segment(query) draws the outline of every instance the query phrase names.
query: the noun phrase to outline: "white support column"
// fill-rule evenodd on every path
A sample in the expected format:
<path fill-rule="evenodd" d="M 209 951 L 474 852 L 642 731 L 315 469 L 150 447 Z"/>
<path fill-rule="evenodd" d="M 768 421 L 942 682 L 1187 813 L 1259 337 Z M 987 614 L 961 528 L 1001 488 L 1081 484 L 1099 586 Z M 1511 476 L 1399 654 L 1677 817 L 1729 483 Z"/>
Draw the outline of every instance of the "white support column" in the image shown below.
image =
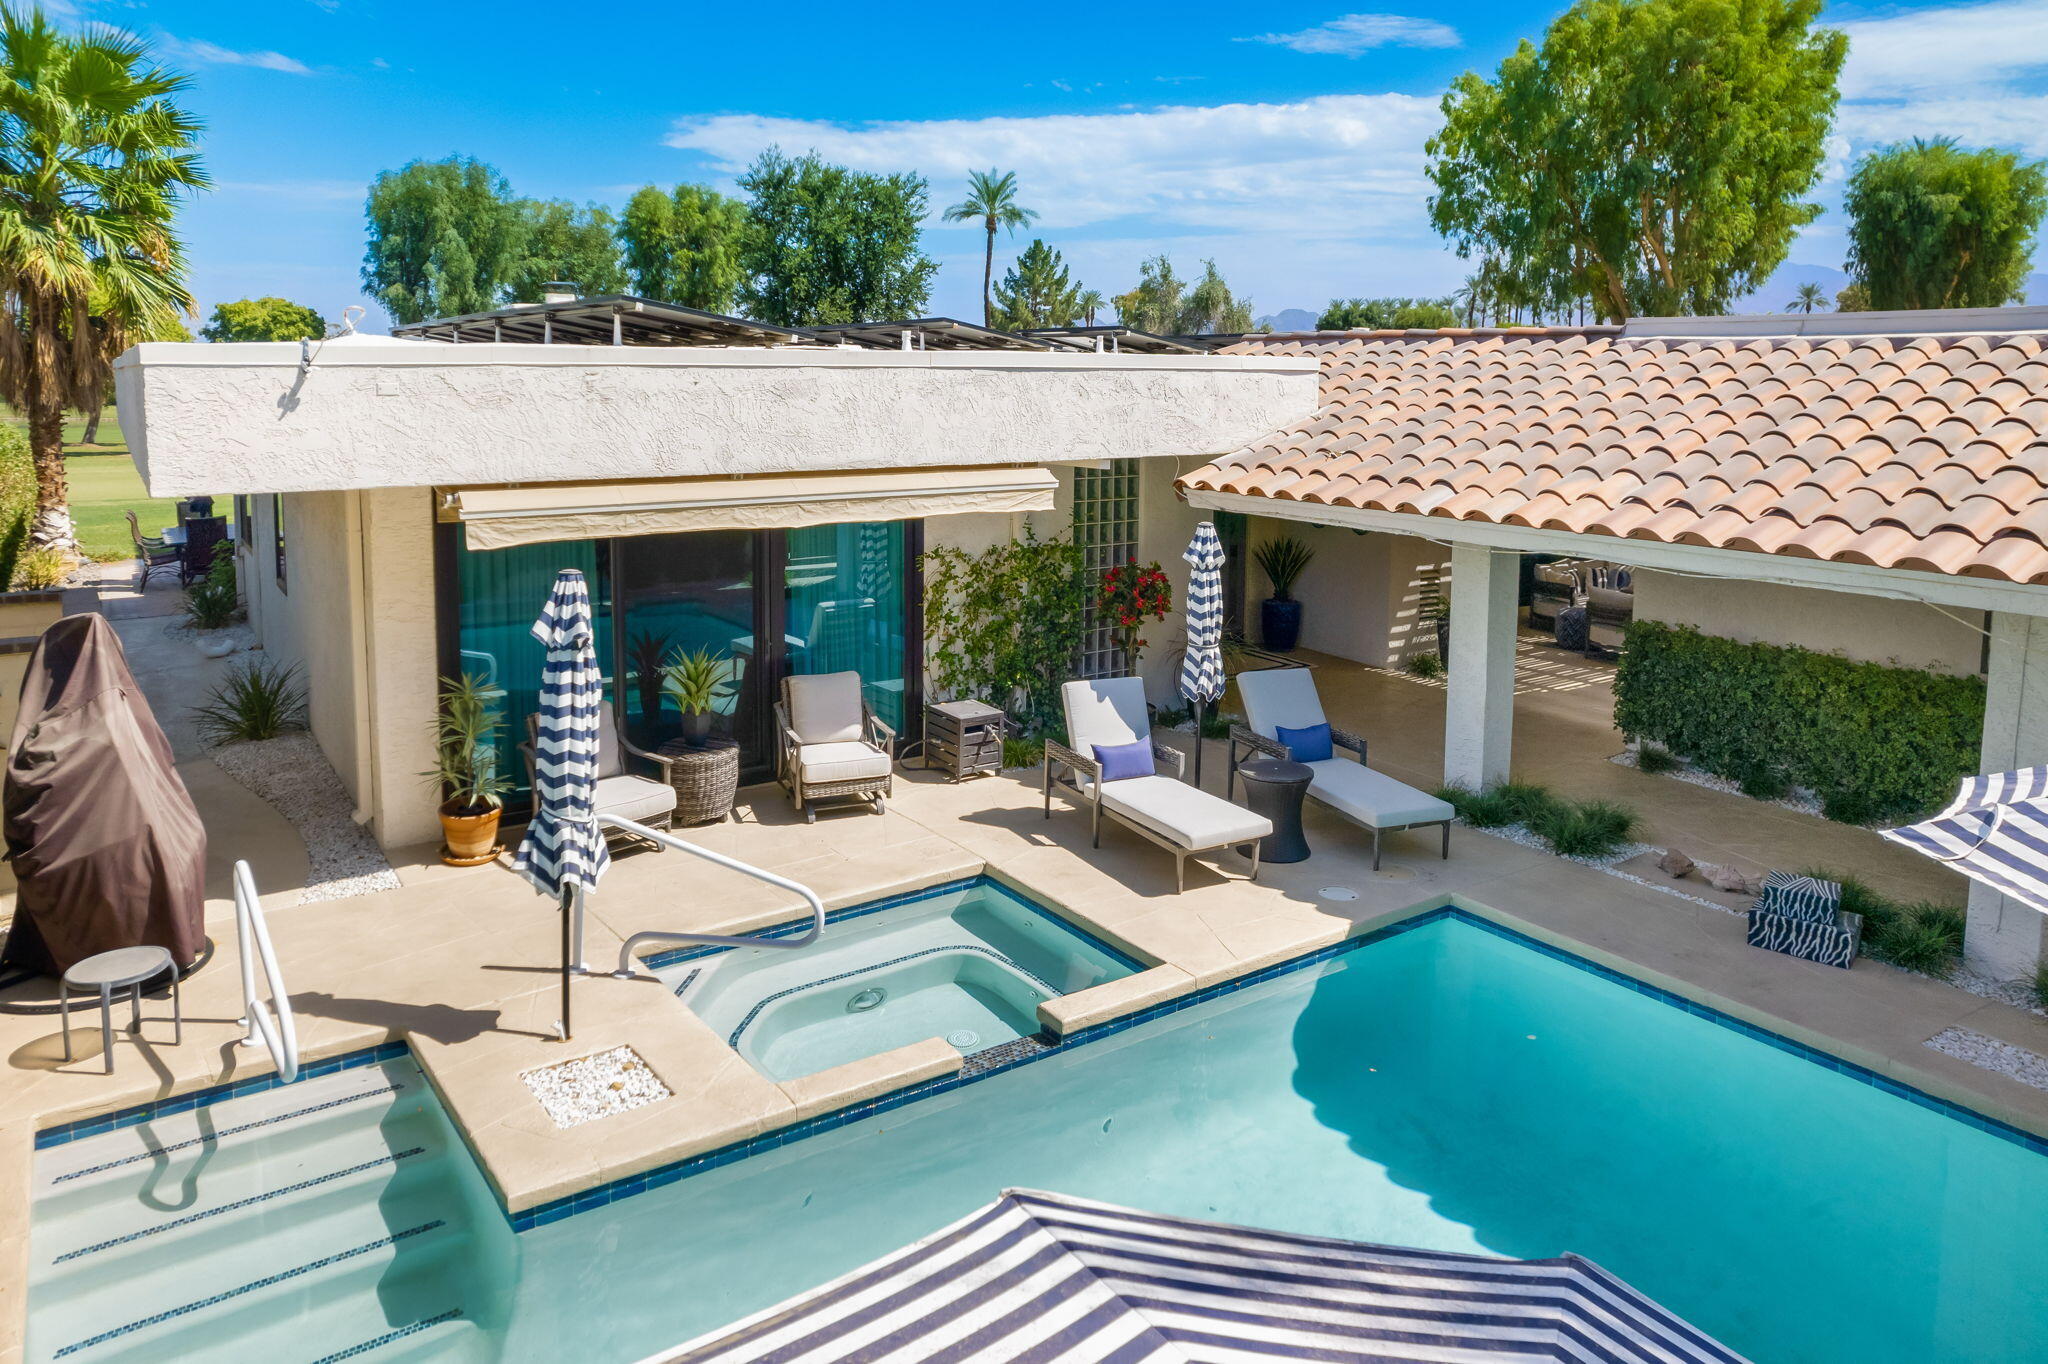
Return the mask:
<path fill-rule="evenodd" d="M 1450 631 L 1444 753 L 1446 782 L 1479 789 L 1508 777 L 1512 736 L 1519 559 L 1514 553 L 1497 553 L 1481 546 L 1456 545 L 1452 551 Z"/>
<path fill-rule="evenodd" d="M 1989 773 L 2048 763 L 2048 618 L 2001 612 L 1992 614 L 1985 716 L 1980 770 Z M 1973 969 L 1997 979 L 2031 979 L 2043 955 L 2048 917 L 1973 880 L 1970 884 L 1964 958 Z"/>

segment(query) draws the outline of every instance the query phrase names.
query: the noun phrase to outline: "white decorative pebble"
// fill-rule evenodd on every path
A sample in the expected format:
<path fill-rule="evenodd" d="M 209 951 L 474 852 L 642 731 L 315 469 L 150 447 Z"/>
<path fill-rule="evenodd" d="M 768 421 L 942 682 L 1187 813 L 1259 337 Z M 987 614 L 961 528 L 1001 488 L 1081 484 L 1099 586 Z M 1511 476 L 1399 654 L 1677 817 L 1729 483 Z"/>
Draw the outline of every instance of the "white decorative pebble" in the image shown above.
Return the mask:
<path fill-rule="evenodd" d="M 521 1077 L 557 1127 L 564 1129 L 667 1099 L 672 1093 L 630 1046 L 621 1046 L 593 1055 L 553 1064 L 522 1073 Z"/>
<path fill-rule="evenodd" d="M 2017 1080 L 2034 1088 L 2048 1091 L 2048 1057 L 1970 1029 L 1951 1027 L 1943 1030 L 1924 1044 L 1934 1050 Z"/>
<path fill-rule="evenodd" d="M 296 828 L 307 848 L 309 863 L 308 881 L 297 900 L 301 904 L 346 898 L 399 888 L 400 881 L 367 829 L 353 821 L 353 802 L 312 735 L 300 732 L 268 740 L 225 745 L 213 751 L 214 761 L 239 783 L 277 809 Z"/>

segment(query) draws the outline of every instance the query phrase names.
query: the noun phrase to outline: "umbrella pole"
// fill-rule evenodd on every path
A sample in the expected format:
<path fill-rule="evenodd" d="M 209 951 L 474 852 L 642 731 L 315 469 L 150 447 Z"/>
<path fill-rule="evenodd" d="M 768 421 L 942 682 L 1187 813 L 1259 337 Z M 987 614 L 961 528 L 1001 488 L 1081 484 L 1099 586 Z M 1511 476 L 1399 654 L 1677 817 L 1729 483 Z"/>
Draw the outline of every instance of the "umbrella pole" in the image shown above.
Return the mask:
<path fill-rule="evenodd" d="M 571 987 L 573 954 L 572 939 L 572 920 L 574 913 L 574 901 L 579 889 L 572 883 L 563 887 L 560 904 L 562 931 L 560 1040 L 567 1042 L 571 1035 Z"/>
<path fill-rule="evenodd" d="M 1199 699 L 1194 702 L 1194 785 L 1199 789 L 1202 784 L 1204 713 L 1205 703 Z"/>

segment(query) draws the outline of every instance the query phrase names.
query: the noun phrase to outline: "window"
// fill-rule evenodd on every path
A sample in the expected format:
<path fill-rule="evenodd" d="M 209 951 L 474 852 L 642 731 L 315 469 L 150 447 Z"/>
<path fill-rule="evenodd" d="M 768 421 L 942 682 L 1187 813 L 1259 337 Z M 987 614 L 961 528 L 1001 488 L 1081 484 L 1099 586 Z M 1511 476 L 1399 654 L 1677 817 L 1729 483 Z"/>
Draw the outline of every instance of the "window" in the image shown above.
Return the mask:
<path fill-rule="evenodd" d="M 237 495 L 233 496 L 233 509 L 235 532 L 238 547 L 246 551 L 252 547 L 254 535 L 253 510 L 254 498 L 249 495 Z"/>
<path fill-rule="evenodd" d="M 1106 468 L 1077 468 L 1073 492 L 1073 541 L 1081 551 L 1089 580 L 1087 596 L 1087 624 L 1079 673 L 1084 679 L 1114 676 L 1128 672 L 1130 663 L 1120 644 L 1117 630 L 1109 623 L 1098 620 L 1095 603 L 1100 575 L 1108 567 L 1132 560 L 1136 556 L 1138 521 L 1138 461 L 1128 458 L 1109 461 Z"/>
<path fill-rule="evenodd" d="M 280 591 L 287 591 L 287 547 L 284 517 L 284 504 L 281 494 L 273 494 L 272 503 L 273 531 L 275 558 L 275 580 Z"/>

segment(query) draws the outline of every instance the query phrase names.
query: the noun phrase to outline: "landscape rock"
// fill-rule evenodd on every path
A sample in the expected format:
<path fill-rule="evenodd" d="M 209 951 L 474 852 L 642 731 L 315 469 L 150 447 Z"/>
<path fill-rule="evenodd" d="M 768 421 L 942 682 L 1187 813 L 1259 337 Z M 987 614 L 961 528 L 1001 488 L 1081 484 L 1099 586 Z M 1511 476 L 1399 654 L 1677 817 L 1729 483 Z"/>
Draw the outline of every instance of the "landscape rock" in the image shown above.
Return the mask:
<path fill-rule="evenodd" d="M 1683 878 L 1695 868 L 1696 864 L 1693 859 L 1680 850 L 1674 848 L 1666 851 L 1658 862 L 1658 868 L 1673 878 Z"/>
<path fill-rule="evenodd" d="M 1738 868 L 1731 866 L 1706 866 L 1701 869 L 1709 883 L 1716 889 L 1735 894 L 1756 894 L 1761 888 L 1761 878 L 1748 875 Z"/>

